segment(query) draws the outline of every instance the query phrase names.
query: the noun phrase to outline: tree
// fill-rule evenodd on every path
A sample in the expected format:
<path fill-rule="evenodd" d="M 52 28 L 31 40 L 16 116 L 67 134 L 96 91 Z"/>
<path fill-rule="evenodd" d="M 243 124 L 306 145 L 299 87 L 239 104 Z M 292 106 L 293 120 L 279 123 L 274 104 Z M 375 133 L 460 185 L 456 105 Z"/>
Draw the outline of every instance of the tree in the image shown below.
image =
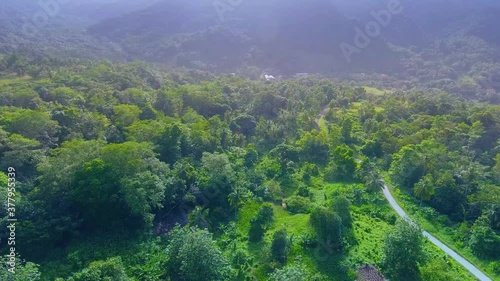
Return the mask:
<path fill-rule="evenodd" d="M 396 229 L 388 234 L 384 242 L 383 252 L 384 251 L 382 264 L 387 276 L 393 280 L 405 280 L 409 281 L 416 280 L 420 280 L 420 274 L 418 264 L 424 261 L 425 254 L 423 248 L 424 238 L 419 227 L 411 223 L 404 221 L 399 221 L 396 226 Z"/>
<path fill-rule="evenodd" d="M 230 206 L 228 198 L 231 193 L 236 182 L 235 178 L 236 174 L 226 154 L 210 153 L 204 152 L 201 160 L 202 166 L 202 180 L 200 184 L 200 190 L 209 202 L 207 202 L 208 207 L 217 208 L 224 211 L 230 209 Z"/>
<path fill-rule="evenodd" d="M 310 222 L 316 232 L 321 243 L 325 243 L 333 248 L 342 248 L 342 241 L 343 237 L 342 232 L 342 220 L 339 215 L 330 210 L 323 208 L 316 208 L 311 214 L 310 218 Z"/>
<path fill-rule="evenodd" d="M 131 280 L 126 274 L 124 265 L 119 257 L 115 257 L 104 261 L 95 261 L 91 263 L 88 267 L 74 274 L 65 281 L 127 281 Z"/>
<path fill-rule="evenodd" d="M 51 116 L 45 112 L 21 109 L 13 112 L 6 112 L 3 118 L 0 118 L 0 124 L 4 124 L 9 132 L 19 134 L 28 139 L 35 139 L 41 142 L 46 147 L 50 147 L 57 143 L 57 134 L 60 129 L 57 122 L 51 119 Z"/>
<path fill-rule="evenodd" d="M 348 144 L 352 143 L 353 141 L 352 135 L 353 121 L 351 118 L 347 118 L 343 120 L 341 127 L 341 133 L 345 143 Z"/>
<path fill-rule="evenodd" d="M 320 165 L 324 165 L 328 163 L 330 151 L 329 149 L 327 132 L 322 132 L 318 133 L 315 129 L 314 131 L 306 133 L 297 143 L 301 149 L 301 158 L 302 160 Z"/>
<path fill-rule="evenodd" d="M 165 128 L 165 124 L 163 122 L 155 120 L 142 120 L 137 122 L 136 122 L 126 128 L 126 132 L 127 140 L 131 141 L 140 142 L 148 142 L 157 141 Z M 170 161 L 167 162 L 170 163 Z"/>
<path fill-rule="evenodd" d="M 361 150 L 363 154 L 369 157 L 379 157 L 383 156 L 383 151 L 382 144 L 379 139 L 371 139 L 366 141 Z"/>
<path fill-rule="evenodd" d="M 274 259 L 279 262 L 283 264 L 285 264 L 287 260 L 289 248 L 290 248 L 289 241 L 288 239 L 286 230 L 282 229 L 274 233 L 271 248 L 271 254 Z"/>
<path fill-rule="evenodd" d="M 84 104 L 84 100 L 82 96 L 72 89 L 68 87 L 59 87 L 52 91 L 52 95 L 57 103 L 67 106 L 72 105 L 80 105 Z"/>
<path fill-rule="evenodd" d="M 392 182 L 396 185 L 400 187 L 411 189 L 421 178 L 424 174 L 424 168 L 423 161 L 421 157 L 417 151 L 411 146 L 405 146 L 397 153 L 393 157 L 393 161 L 389 170 Z"/>
<path fill-rule="evenodd" d="M 293 265 L 288 265 L 282 268 L 283 269 L 278 269 L 271 274 L 269 280 L 274 281 L 323 281 L 330 280 L 325 276 L 317 274 L 313 274 L 307 270 L 305 266 L 298 264 L 291 264 Z"/>
<path fill-rule="evenodd" d="M 259 211 L 257 216 L 251 220 L 250 225 L 249 236 L 249 240 L 253 242 L 260 242 L 263 237 L 266 231 L 274 220 L 274 211 L 271 204 L 264 204 Z"/>
<path fill-rule="evenodd" d="M 41 280 L 41 274 L 39 271 L 39 265 L 31 262 L 24 263 L 23 264 L 19 258 L 16 258 L 16 262 L 15 273 L 9 272 L 4 262 L 9 260 L 9 256 L 4 256 L 2 259 L 4 264 L 0 267 L 0 280 L 11 281 L 37 281 Z"/>
<path fill-rule="evenodd" d="M 241 187 L 234 187 L 232 191 L 228 196 L 228 201 L 230 205 L 234 210 L 235 212 L 235 218 L 236 218 L 239 208 L 245 198 L 248 197 L 248 191 L 245 189 Z"/>
<path fill-rule="evenodd" d="M 256 163 L 257 163 L 259 158 L 259 154 L 256 149 L 254 145 L 249 145 L 247 148 L 246 153 L 244 158 L 245 166 L 250 169 L 251 168 L 253 168 Z"/>
<path fill-rule="evenodd" d="M 164 200 L 166 186 L 169 182 L 169 170 L 167 165 L 159 161 L 152 149 L 151 144 L 130 142 L 106 145 L 101 142 L 91 141 L 77 141 L 66 143 L 59 149 L 54 150 L 54 155 L 39 166 L 40 177 L 38 185 L 34 195 L 40 205 L 39 209 L 51 214 L 41 213 L 40 219 L 54 218 L 54 223 L 68 219 L 72 223 L 64 222 L 65 226 L 73 223 L 84 226 L 87 231 L 99 229 L 104 230 L 119 226 L 135 227 L 149 225 L 152 221 L 154 211 L 161 208 Z"/>
<path fill-rule="evenodd" d="M 432 175 L 428 174 L 417 183 L 414 188 L 414 193 L 416 197 L 420 199 L 420 205 L 422 205 L 422 201 L 426 199 L 426 201 L 431 199 L 434 193 L 434 180 Z"/>
<path fill-rule="evenodd" d="M 232 121 L 232 122 L 230 126 L 232 131 L 236 133 L 240 133 L 247 137 L 247 138 L 252 136 L 254 135 L 257 124 L 257 122 L 254 117 L 246 114 L 242 114 L 238 116 Z"/>
<path fill-rule="evenodd" d="M 442 171 L 439 177 L 436 182 L 435 186 L 436 186 L 434 195 L 430 201 L 430 205 L 440 212 L 449 216 L 451 220 L 460 221 L 464 219 L 464 212 L 468 207 L 468 199 L 464 192 L 463 187 L 457 184 L 456 180 L 453 175 L 450 171 Z"/>
<path fill-rule="evenodd" d="M 223 281 L 231 279 L 231 270 L 228 262 L 208 231 L 195 228 L 181 228 L 178 226 L 170 232 L 169 237 L 170 242 L 167 248 L 167 253 L 169 257 L 167 264 L 167 272 L 172 280 L 199 281 Z"/>
<path fill-rule="evenodd" d="M 500 258 L 500 236 L 495 233 L 490 227 L 488 218 L 486 216 L 482 216 L 475 222 L 470 231 L 469 245 L 472 250 L 477 256 L 492 259 L 496 259 Z"/>
<path fill-rule="evenodd" d="M 200 229 L 210 229 L 209 214 L 209 209 L 204 208 L 199 206 L 197 206 L 189 215 L 189 225 L 194 227 L 198 227 Z"/>
<path fill-rule="evenodd" d="M 36 166 L 44 159 L 44 152 L 41 148 L 41 143 L 36 140 L 29 139 L 17 134 L 12 134 L 4 139 L 0 136 L 0 170 L 6 171 L 8 167 L 14 167 L 18 170 L 17 177 L 21 179 L 31 178 L 36 175 Z"/>
<path fill-rule="evenodd" d="M 341 219 L 344 226 L 350 228 L 352 225 L 351 207 L 351 203 L 348 199 L 343 196 L 341 196 L 335 198 L 332 203 L 333 208 L 334 212 L 338 214 Z"/>
<path fill-rule="evenodd" d="M 122 129 L 131 125 L 135 122 L 139 121 L 139 117 L 142 111 L 139 107 L 134 105 L 121 104 L 114 107 L 114 114 L 113 119 L 114 123 L 118 128 Z"/>
<path fill-rule="evenodd" d="M 173 124 L 168 126 L 160 133 L 155 142 L 158 146 L 157 150 L 160 155 L 160 160 L 166 163 L 173 164 L 183 156 L 186 156 L 188 152 L 189 140 L 188 136 L 185 131 L 184 128 L 177 124 Z"/>
<path fill-rule="evenodd" d="M 495 165 L 492 169 L 493 175 L 496 181 L 496 182 L 500 182 L 500 153 L 496 155 L 495 160 Z"/>
<path fill-rule="evenodd" d="M 464 279 L 458 278 L 452 270 L 445 260 L 438 259 L 440 260 L 433 260 L 421 267 L 420 268 L 422 280 L 429 281 L 460 281 Z"/>
<path fill-rule="evenodd" d="M 326 176 L 328 180 L 350 180 L 354 178 L 356 169 L 356 162 L 354 158 L 354 153 L 351 148 L 344 144 L 336 148 L 333 153 L 333 160 L 330 164 L 326 171 Z"/>

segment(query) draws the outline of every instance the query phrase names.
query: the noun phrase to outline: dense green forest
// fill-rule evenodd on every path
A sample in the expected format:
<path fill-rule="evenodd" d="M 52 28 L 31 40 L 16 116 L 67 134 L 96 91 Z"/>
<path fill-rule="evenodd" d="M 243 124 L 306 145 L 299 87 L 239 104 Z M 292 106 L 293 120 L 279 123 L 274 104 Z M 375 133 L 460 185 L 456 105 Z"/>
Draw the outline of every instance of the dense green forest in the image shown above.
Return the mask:
<path fill-rule="evenodd" d="M 16 193 L 16 249 L 20 255 L 15 276 L 4 270 L 0 271 L 0 280 L 30 281 L 179 280 L 191 281 L 244 280 L 366 280 L 364 274 L 382 274 L 391 280 L 461 281 L 475 279 L 470 273 L 423 237 L 419 228 L 400 219 L 387 203 L 380 189 L 384 179 L 414 219 L 494 279 L 500 279 L 500 106 L 464 100 L 442 92 L 378 91 L 374 88 L 353 86 L 316 77 L 268 82 L 250 80 L 236 75 L 214 75 L 192 70 L 162 71 L 140 63 L 122 64 L 108 62 L 26 57 L 9 53 L 0 59 L 0 197 L 4 203 L 9 195 L 4 185 L 15 173 Z M 0 209 L 2 230 L 9 225 L 7 208 Z M 8 233 L 1 232 L 2 253 L 8 253 Z"/>

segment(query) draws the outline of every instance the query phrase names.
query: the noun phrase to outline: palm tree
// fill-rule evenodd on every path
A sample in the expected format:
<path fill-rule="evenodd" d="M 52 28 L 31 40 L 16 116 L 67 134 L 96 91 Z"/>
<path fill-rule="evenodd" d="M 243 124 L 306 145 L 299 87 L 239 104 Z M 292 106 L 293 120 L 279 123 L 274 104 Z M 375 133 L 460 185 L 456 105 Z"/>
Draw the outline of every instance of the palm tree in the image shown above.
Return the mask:
<path fill-rule="evenodd" d="M 228 200 L 230 205 L 235 209 L 235 216 L 236 218 L 238 209 L 245 198 L 247 198 L 251 196 L 251 192 L 249 191 L 246 192 L 245 188 L 237 187 L 233 189 L 233 190 L 228 196 Z"/>
<path fill-rule="evenodd" d="M 208 219 L 209 214 L 209 210 L 199 206 L 197 206 L 189 215 L 190 225 L 192 226 L 196 226 L 201 229 L 209 229 L 210 227 L 210 223 Z"/>
<path fill-rule="evenodd" d="M 432 176 L 428 175 L 427 175 L 416 184 L 414 188 L 414 195 L 420 199 L 420 206 L 422 205 L 422 201 L 425 200 L 429 200 L 431 199 L 433 194 L 434 194 L 434 189 Z"/>
<path fill-rule="evenodd" d="M 384 188 L 385 183 L 383 179 L 376 173 L 372 170 L 365 175 L 365 183 L 369 190 L 375 191 L 380 188 Z"/>

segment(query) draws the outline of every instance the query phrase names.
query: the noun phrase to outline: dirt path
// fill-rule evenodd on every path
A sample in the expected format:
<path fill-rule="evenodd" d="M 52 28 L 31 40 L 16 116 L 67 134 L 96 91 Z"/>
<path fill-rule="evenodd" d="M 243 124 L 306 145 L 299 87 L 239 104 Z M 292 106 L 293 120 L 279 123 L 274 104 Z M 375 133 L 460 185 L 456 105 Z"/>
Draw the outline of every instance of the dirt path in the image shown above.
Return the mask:
<path fill-rule="evenodd" d="M 321 125 L 320 127 L 321 121 L 325 116 L 329 109 L 329 107 L 328 105 L 324 107 L 318 116 L 315 121 L 316 125 L 318 131 L 321 131 Z"/>

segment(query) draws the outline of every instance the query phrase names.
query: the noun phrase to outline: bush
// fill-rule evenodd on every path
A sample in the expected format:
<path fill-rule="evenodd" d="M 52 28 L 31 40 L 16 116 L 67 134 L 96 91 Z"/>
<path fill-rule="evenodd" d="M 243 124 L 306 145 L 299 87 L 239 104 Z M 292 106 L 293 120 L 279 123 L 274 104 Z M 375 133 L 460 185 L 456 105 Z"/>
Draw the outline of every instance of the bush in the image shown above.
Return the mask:
<path fill-rule="evenodd" d="M 275 202 L 279 202 L 283 197 L 283 193 L 281 187 L 279 183 L 273 180 L 269 181 L 268 181 L 263 185 L 262 190 L 260 193 L 262 193 L 262 197 L 266 200 L 272 201 Z"/>
<path fill-rule="evenodd" d="M 252 221 L 250 226 L 249 233 L 249 240 L 252 242 L 257 242 L 261 241 L 265 233 L 265 231 L 264 227 L 260 224 L 256 223 L 253 221 Z"/>
<path fill-rule="evenodd" d="M 500 275 L 500 261 L 494 261 L 489 264 L 489 268 L 495 273 Z"/>
<path fill-rule="evenodd" d="M 322 242 L 326 243 L 333 248 L 342 248 L 342 220 L 337 214 L 330 210 L 323 208 L 316 208 L 312 213 L 310 218 L 310 222 L 313 227 L 318 235 Z"/>
<path fill-rule="evenodd" d="M 251 223 L 249 233 L 249 240 L 253 242 L 257 242 L 261 241 L 267 229 L 274 220 L 274 211 L 272 205 L 268 204 L 264 204 L 258 213 L 257 217 L 253 218 L 250 223 Z"/>
<path fill-rule="evenodd" d="M 301 185 L 298 189 L 297 191 L 297 195 L 302 197 L 306 197 L 306 198 L 310 197 L 311 193 L 310 194 L 310 189 L 306 186 L 305 185 Z"/>
<path fill-rule="evenodd" d="M 350 210 L 351 208 L 351 203 L 349 200 L 342 196 L 341 196 L 334 199 L 332 204 L 333 206 L 334 211 L 339 215 L 342 220 L 343 225 L 347 227 L 351 227 L 352 225 L 352 218 Z"/>
<path fill-rule="evenodd" d="M 295 214 L 300 213 L 308 213 L 309 211 L 309 207 L 311 203 L 309 199 L 299 196 L 292 196 L 286 200 L 287 208 L 287 210 L 291 213 Z"/>
<path fill-rule="evenodd" d="M 384 253 L 382 264 L 387 277 L 391 280 L 405 280 L 409 281 L 416 280 L 420 280 L 420 271 L 417 265 L 425 260 L 425 253 L 423 248 L 424 238 L 420 229 L 416 226 L 405 221 L 401 220 L 392 232 L 388 233 L 383 245 Z"/>
<path fill-rule="evenodd" d="M 295 265 L 289 265 L 281 269 L 276 270 L 275 272 L 271 274 L 269 280 L 272 281 L 325 281 L 329 279 L 322 275 L 316 274 L 314 275 L 310 272 L 303 266 L 294 264 Z"/>
<path fill-rule="evenodd" d="M 106 281 L 110 280 L 117 281 L 129 281 L 130 279 L 125 272 L 126 271 L 120 257 L 116 257 L 103 261 L 96 261 L 91 263 L 88 268 L 86 268 L 81 271 L 76 273 L 71 277 L 66 280 L 68 281 Z"/>
<path fill-rule="evenodd" d="M 289 249 L 290 248 L 289 241 L 288 239 L 286 230 L 283 229 L 274 233 L 271 248 L 271 253 L 273 258 L 277 261 L 283 264 L 286 263 Z"/>
<path fill-rule="evenodd" d="M 9 257 L 7 255 L 2 257 L 3 262 L 1 267 L 0 265 L 0 280 L 11 281 L 37 281 L 41 280 L 41 274 L 39 271 L 39 265 L 29 262 L 23 265 L 20 259 L 16 257 L 16 266 L 14 274 L 8 271 L 5 261 L 9 261 Z"/>
<path fill-rule="evenodd" d="M 445 261 L 441 260 L 434 260 L 429 262 L 424 266 L 420 267 L 420 269 L 422 280 L 429 281 L 461 281 L 461 279 L 455 277 L 450 269 L 450 267 Z"/>
<path fill-rule="evenodd" d="M 177 227 L 169 233 L 170 242 L 167 248 L 169 259 L 167 263 L 167 271 L 172 280 L 197 281 L 202 281 L 206 280 L 217 281 L 230 280 L 231 270 L 229 263 L 208 231 L 195 228 L 183 228 Z"/>
<path fill-rule="evenodd" d="M 500 257 L 500 237 L 492 230 L 486 217 L 480 217 L 474 224 L 471 229 L 470 234 L 469 245 L 475 254 L 480 257 L 496 259 L 496 258 Z"/>

